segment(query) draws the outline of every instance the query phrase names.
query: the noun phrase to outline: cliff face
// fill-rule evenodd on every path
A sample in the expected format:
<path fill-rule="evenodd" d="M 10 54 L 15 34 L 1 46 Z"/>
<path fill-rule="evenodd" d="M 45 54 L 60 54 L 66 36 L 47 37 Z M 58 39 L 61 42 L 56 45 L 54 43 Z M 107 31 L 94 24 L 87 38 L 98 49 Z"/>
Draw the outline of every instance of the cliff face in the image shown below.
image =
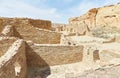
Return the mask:
<path fill-rule="evenodd" d="M 120 20 L 120 4 L 115 5 L 107 6 L 106 6 L 102 8 L 99 8 L 98 12 L 96 16 L 96 26 L 106 26 L 113 27 L 120 28 L 120 22 L 119 24 Z"/>
<path fill-rule="evenodd" d="M 72 26 L 75 26 L 73 25 L 78 26 L 87 26 L 85 25 L 92 27 L 90 26 L 95 26 L 96 22 L 95 23 L 96 17 L 96 13 L 97 15 L 98 9 L 96 8 L 94 8 L 90 10 L 85 14 L 79 17 L 70 18 L 69 20 L 69 24 Z"/>
<path fill-rule="evenodd" d="M 120 22 L 119 24 L 120 20 L 120 11 L 119 7 L 120 9 L 120 4 L 118 4 L 114 5 L 106 6 L 98 8 L 94 8 L 90 10 L 85 14 L 79 17 L 74 17 L 69 19 L 69 24 L 72 26 L 82 27 L 83 25 L 83 27 L 87 25 L 89 28 L 100 27 L 104 27 L 108 26 L 109 27 L 113 27 L 120 28 Z"/>

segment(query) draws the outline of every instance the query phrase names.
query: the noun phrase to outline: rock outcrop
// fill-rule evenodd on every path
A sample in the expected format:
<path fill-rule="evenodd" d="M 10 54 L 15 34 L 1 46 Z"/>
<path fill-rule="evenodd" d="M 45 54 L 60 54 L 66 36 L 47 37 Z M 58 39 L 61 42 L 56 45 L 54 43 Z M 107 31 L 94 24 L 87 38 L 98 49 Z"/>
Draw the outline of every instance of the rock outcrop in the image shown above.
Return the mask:
<path fill-rule="evenodd" d="M 112 5 L 103 7 L 98 9 L 98 12 L 96 16 L 96 26 L 106 26 L 113 27 L 120 28 L 120 22 L 119 24 L 120 20 L 120 11 L 119 7 L 120 9 L 120 4 L 116 4 L 118 5 Z"/>
<path fill-rule="evenodd" d="M 120 11 L 119 7 L 120 9 L 120 4 L 115 4 L 117 5 L 111 5 L 98 8 L 94 8 L 90 10 L 85 14 L 79 17 L 74 17 L 69 19 L 69 25 L 73 27 L 76 31 L 76 32 L 80 32 L 80 31 L 82 32 L 85 28 L 85 26 L 88 26 L 91 30 L 91 28 L 100 27 L 109 27 L 120 28 L 120 22 L 119 24 L 120 20 Z"/>
<path fill-rule="evenodd" d="M 81 27 L 82 26 L 86 26 L 86 25 L 90 27 L 93 26 L 97 25 L 96 24 L 95 19 L 96 21 L 96 17 L 98 10 L 98 8 L 94 8 L 90 10 L 85 14 L 79 17 L 74 17 L 69 19 L 69 23 L 71 26 L 75 26 L 75 25 L 79 27 L 80 26 Z"/>

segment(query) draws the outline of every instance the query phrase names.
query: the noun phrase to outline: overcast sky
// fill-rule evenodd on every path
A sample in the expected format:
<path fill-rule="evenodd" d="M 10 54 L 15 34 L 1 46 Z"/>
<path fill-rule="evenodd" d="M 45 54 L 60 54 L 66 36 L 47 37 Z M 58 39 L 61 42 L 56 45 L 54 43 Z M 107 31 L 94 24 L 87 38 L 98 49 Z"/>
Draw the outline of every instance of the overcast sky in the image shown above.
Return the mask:
<path fill-rule="evenodd" d="M 89 10 L 90 9 L 94 7 L 98 7 L 106 5 L 115 4 L 119 2 L 120 2 L 120 0 L 0 0 L 0 16 L 5 17 L 22 17 L 35 18 L 40 19 L 51 20 L 52 22 L 61 23 L 67 23 L 69 18 L 71 17 L 78 16 L 82 15 L 83 14 Z"/>

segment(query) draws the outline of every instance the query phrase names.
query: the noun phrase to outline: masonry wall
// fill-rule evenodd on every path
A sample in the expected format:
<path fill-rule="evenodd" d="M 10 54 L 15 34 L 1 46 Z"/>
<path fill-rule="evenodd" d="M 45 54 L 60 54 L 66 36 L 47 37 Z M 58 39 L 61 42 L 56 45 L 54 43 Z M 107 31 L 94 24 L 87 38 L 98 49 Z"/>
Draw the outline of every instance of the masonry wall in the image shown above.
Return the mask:
<path fill-rule="evenodd" d="M 48 29 L 50 30 L 51 28 L 51 21 L 43 20 L 39 20 L 35 19 L 37 20 L 29 19 L 29 22 L 31 25 L 39 28 Z"/>
<path fill-rule="evenodd" d="M 65 27 L 66 29 L 67 24 L 54 23 L 52 23 L 52 31 L 61 32 L 61 31 L 65 31 Z"/>
<path fill-rule="evenodd" d="M 31 41 L 35 43 L 44 44 L 59 44 L 60 42 L 61 34 L 59 33 L 44 29 L 42 29 L 32 26 L 15 26 L 17 27 L 10 25 L 9 25 L 5 26 L 5 27 L 1 34 L 0 35 L 3 36 L 7 36 L 12 37 L 10 36 L 15 37 L 21 38 L 27 41 Z"/>
<path fill-rule="evenodd" d="M 42 44 L 59 44 L 60 42 L 60 37 L 61 37 L 60 33 L 49 31 L 51 30 L 39 29 L 35 27 L 27 26 L 21 27 L 23 26 L 20 26 L 16 28 L 17 30 L 23 38 L 23 39 L 28 41 L 29 40 L 30 40 L 35 43 Z"/>
<path fill-rule="evenodd" d="M 83 46 L 70 46 L 56 45 L 42 45 L 38 44 L 40 45 L 31 45 L 32 50 L 40 57 L 50 66 L 55 65 L 67 64 L 72 63 L 78 62 L 82 61 L 83 55 Z M 33 59 L 34 55 L 33 57 L 30 53 L 29 55 L 29 51 L 28 49 L 27 58 L 28 56 L 27 62 L 28 60 L 29 65 L 35 65 L 33 64 L 37 63 L 41 66 L 44 66 L 44 62 L 43 64 L 42 61 L 39 61 L 34 58 Z M 32 57 L 30 57 L 31 55 Z"/>
<path fill-rule="evenodd" d="M 82 61 L 82 56 L 83 56 L 82 54 L 83 46 L 68 46 L 53 44 L 33 44 L 29 43 L 29 44 L 30 45 L 26 44 L 26 48 L 27 64 L 27 68 L 28 66 L 27 73 L 27 78 L 47 78 L 47 76 L 51 74 L 51 71 L 50 66 L 57 65 L 67 64 L 74 63 Z"/>
<path fill-rule="evenodd" d="M 10 25 L 6 25 L 2 31 L 0 35 L 0 36 L 5 37 L 12 37 L 21 38 L 19 39 L 23 38 L 21 36 L 14 26 Z"/>
<path fill-rule="evenodd" d="M 46 29 L 50 30 L 51 28 L 51 21 L 45 20 L 32 19 L 28 18 L 2 18 L 1 16 L 0 21 L 0 32 L 3 30 L 4 26 L 8 25 L 17 26 L 23 26 L 21 27 L 28 26 L 34 26 L 39 28 Z"/>
<path fill-rule="evenodd" d="M 26 68 L 26 62 L 25 49 L 25 45 L 23 41 L 19 40 L 17 40 L 9 49 L 6 53 L 6 54 L 1 57 L 0 58 L 0 78 L 26 78 L 26 70 L 27 66 Z"/>
<path fill-rule="evenodd" d="M 16 39 L 11 39 L 7 38 L 5 39 L 1 37 L 0 38 L 1 38 L 0 43 L 0 57 L 5 54 L 9 47 L 14 43 Z"/>

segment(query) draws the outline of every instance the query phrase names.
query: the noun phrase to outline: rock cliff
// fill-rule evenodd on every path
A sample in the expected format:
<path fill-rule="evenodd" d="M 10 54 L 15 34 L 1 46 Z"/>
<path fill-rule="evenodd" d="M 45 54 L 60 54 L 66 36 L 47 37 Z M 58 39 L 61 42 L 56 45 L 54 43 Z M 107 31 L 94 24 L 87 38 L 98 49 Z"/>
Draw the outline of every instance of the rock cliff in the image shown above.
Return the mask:
<path fill-rule="evenodd" d="M 102 27 L 109 27 L 120 28 L 120 22 L 119 24 L 120 20 L 120 11 L 119 7 L 120 9 L 120 4 L 115 4 L 117 5 L 111 5 L 98 8 L 94 8 L 90 10 L 86 13 L 83 15 L 79 17 L 74 17 L 69 19 L 69 25 L 75 27 L 79 28 L 78 29 L 83 27 L 87 25 L 89 28 Z M 75 30 L 78 31 L 80 30 Z"/>

